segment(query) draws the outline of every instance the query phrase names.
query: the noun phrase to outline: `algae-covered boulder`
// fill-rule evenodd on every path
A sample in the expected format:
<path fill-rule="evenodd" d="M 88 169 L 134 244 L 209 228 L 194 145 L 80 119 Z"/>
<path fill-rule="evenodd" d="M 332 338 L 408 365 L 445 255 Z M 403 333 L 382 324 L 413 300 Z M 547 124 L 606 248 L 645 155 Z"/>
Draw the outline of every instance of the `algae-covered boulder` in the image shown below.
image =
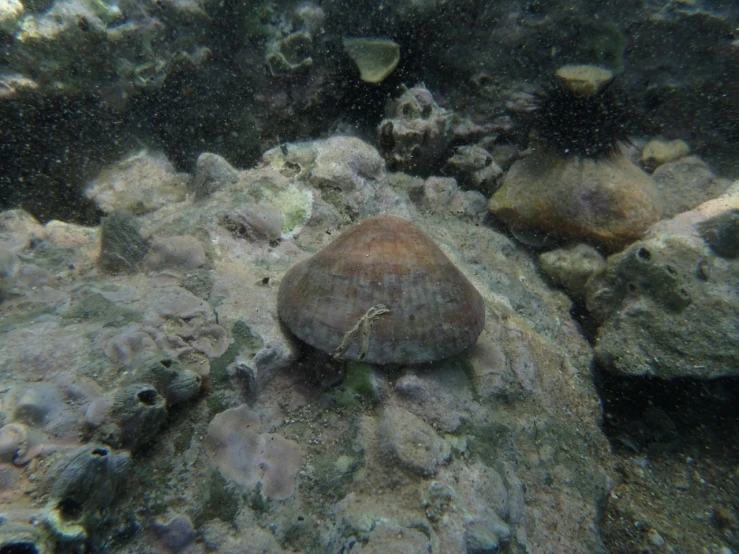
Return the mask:
<path fill-rule="evenodd" d="M 659 220 L 661 212 L 661 199 L 652 178 L 620 154 L 600 158 L 590 158 L 574 156 L 561 157 L 546 149 L 536 151 L 530 156 L 514 163 L 505 178 L 503 185 L 491 198 L 488 208 L 491 213 L 513 228 L 539 231 L 615 249 L 623 248 L 641 237 L 651 225 Z"/>

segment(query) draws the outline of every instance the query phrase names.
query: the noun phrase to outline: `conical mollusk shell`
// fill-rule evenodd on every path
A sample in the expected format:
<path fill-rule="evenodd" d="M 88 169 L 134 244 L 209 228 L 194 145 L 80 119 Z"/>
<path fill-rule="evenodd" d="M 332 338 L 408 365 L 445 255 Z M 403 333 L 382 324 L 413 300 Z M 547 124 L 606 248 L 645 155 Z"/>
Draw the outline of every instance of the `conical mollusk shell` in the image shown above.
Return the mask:
<path fill-rule="evenodd" d="M 474 344 L 484 325 L 485 311 L 482 297 L 470 282 L 454 265 L 431 239 L 408 221 L 393 217 L 377 217 L 368 219 L 344 232 L 318 254 L 291 267 L 281 282 L 278 298 L 279 317 L 297 337 L 322 351 L 348 359 L 380 364 L 408 364 L 428 362 L 452 356 Z"/>

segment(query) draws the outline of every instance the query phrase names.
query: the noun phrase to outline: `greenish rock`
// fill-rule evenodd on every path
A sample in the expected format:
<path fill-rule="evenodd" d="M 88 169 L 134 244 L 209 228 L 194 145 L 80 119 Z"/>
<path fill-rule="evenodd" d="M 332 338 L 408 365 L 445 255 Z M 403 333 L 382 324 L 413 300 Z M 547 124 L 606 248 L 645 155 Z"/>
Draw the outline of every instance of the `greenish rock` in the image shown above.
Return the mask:
<path fill-rule="evenodd" d="M 102 219 L 101 228 L 101 250 L 98 263 L 103 270 L 110 273 L 135 273 L 139 270 L 139 266 L 149 250 L 149 245 L 140 235 L 135 218 L 122 213 L 114 213 Z"/>
<path fill-rule="evenodd" d="M 130 465 L 130 455 L 124 451 L 117 452 L 100 445 L 91 444 L 81 448 L 62 464 L 52 486 L 47 505 L 47 522 L 53 533 L 65 542 L 81 541 L 87 538 L 89 533 L 100 524 L 103 510 L 110 505 L 121 488 L 121 482 Z"/>
<path fill-rule="evenodd" d="M 164 423 L 167 415 L 164 397 L 152 385 L 136 383 L 117 390 L 113 395 L 112 399 L 111 422 L 118 427 L 116 432 L 111 433 L 107 441 L 112 446 L 134 449 L 151 441 Z"/>
<path fill-rule="evenodd" d="M 687 378 L 704 379 L 739 375 L 739 302 L 736 295 L 737 262 L 708 255 L 706 246 L 693 235 L 688 237 L 659 234 L 608 258 L 606 267 L 586 283 L 586 303 L 588 310 L 599 324 L 595 351 L 596 361 L 603 369 L 618 375 L 657 377 L 663 379 Z"/>
<path fill-rule="evenodd" d="M 732 209 L 704 221 L 698 224 L 698 228 L 701 235 L 706 242 L 718 255 L 724 258 L 731 259 L 739 257 L 739 209 Z"/>
<path fill-rule="evenodd" d="M 539 260 L 542 270 L 557 285 L 561 286 L 575 299 L 582 300 L 585 295 L 585 285 L 588 279 L 596 272 L 605 267 L 605 260 L 598 250 L 586 244 L 578 244 L 571 247 L 552 250 L 541 254 Z"/>

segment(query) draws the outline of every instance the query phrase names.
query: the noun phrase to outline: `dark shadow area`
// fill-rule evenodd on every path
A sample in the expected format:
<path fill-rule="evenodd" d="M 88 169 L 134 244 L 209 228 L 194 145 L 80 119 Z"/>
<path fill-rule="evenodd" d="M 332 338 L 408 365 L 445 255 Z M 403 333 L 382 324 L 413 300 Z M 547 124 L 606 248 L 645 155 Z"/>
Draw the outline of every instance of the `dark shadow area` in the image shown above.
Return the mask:
<path fill-rule="evenodd" d="M 604 406 L 604 429 L 614 450 L 613 469 L 614 486 L 604 505 L 600 525 L 600 531 L 609 554 L 657 553 L 664 550 L 662 545 L 672 545 L 674 552 L 687 553 L 698 552 L 707 544 L 736 549 L 739 545 L 739 483 L 736 478 L 736 468 L 739 461 L 739 443 L 736 439 L 739 428 L 739 381 L 736 377 L 701 381 L 689 378 L 667 381 L 649 378 L 624 378 L 597 372 L 596 381 Z"/>

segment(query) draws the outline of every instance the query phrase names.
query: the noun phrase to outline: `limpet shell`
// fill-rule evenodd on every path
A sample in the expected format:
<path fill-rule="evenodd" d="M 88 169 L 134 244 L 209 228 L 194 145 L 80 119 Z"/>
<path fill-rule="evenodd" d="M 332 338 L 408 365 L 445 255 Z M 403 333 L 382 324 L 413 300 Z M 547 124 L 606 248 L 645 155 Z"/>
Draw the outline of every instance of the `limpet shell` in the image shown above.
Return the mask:
<path fill-rule="evenodd" d="M 412 364 L 434 361 L 457 354 L 474 344 L 485 323 L 485 308 L 481 295 L 427 235 L 406 220 L 386 216 L 367 219 L 344 232 L 318 254 L 291 267 L 282 280 L 278 295 L 278 315 L 294 335 L 316 348 L 339 357 L 379 364 Z"/>

